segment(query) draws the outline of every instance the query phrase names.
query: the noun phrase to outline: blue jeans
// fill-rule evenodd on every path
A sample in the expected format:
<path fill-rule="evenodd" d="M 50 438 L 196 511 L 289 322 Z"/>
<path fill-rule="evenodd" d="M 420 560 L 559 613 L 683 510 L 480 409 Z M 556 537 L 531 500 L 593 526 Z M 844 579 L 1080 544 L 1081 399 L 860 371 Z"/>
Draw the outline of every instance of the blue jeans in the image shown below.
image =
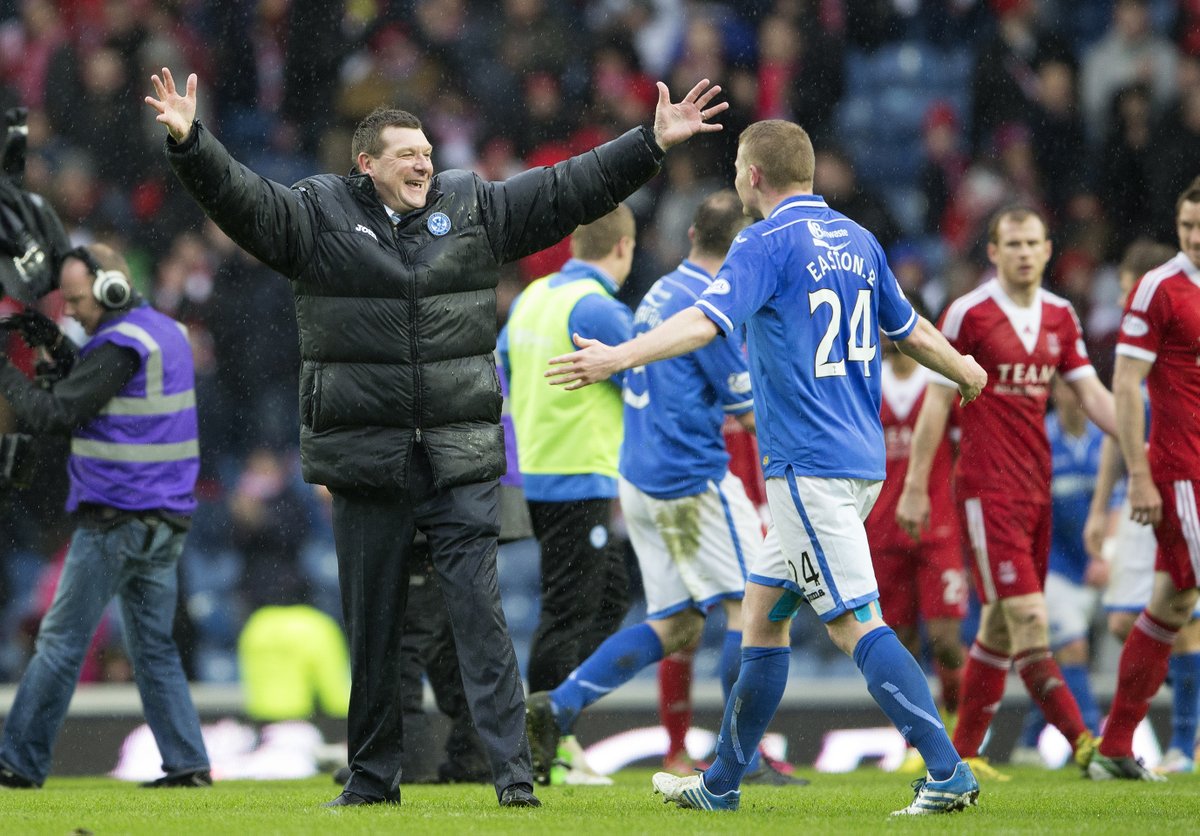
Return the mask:
<path fill-rule="evenodd" d="M 50 771 L 53 745 L 68 709 L 87 649 L 109 602 L 116 594 L 120 604 L 123 629 L 146 719 L 163 759 L 162 769 L 169 775 L 210 768 L 199 722 L 172 634 L 177 597 L 177 564 L 186 535 L 161 522 L 132 519 L 106 530 L 84 527 L 76 529 L 52 604 L 41 623 L 33 657 L 24 673 L 5 724 L 0 753 L 0 764 L 41 786 Z"/>

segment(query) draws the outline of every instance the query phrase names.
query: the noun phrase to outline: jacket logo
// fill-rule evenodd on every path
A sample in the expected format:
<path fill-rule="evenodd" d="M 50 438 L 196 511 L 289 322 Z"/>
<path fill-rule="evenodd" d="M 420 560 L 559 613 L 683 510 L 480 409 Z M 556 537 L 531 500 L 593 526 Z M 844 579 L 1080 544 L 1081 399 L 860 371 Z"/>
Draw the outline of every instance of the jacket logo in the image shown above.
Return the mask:
<path fill-rule="evenodd" d="M 442 212 L 436 212 L 429 217 L 426 224 L 429 231 L 436 236 L 442 236 L 448 233 L 451 227 L 451 222 L 448 216 Z"/>
<path fill-rule="evenodd" d="M 364 224 L 357 224 L 354 231 L 363 233 L 369 236 L 377 242 L 379 241 L 375 232 Z"/>

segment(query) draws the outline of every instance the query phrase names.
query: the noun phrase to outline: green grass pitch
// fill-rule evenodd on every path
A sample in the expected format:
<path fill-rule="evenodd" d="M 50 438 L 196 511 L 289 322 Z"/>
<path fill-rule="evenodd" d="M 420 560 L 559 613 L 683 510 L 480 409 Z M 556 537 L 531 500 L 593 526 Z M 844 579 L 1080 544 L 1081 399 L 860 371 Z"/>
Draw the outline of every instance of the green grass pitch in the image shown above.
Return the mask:
<path fill-rule="evenodd" d="M 1119 834 L 1193 834 L 1200 830 L 1200 775 L 1178 776 L 1163 784 L 1084 781 L 1072 770 L 1012 769 L 1010 783 L 984 783 L 979 806 L 958 814 L 899 820 L 888 816 L 912 799 L 906 778 L 868 768 L 840 776 L 801 771 L 813 785 L 793 788 L 746 787 L 739 813 L 700 813 L 663 805 L 650 789 L 650 770 L 632 769 L 620 772 L 613 787 L 541 788 L 542 809 L 499 809 L 492 788 L 479 786 L 404 786 L 402 806 L 327 810 L 319 806 L 339 791 L 327 776 L 298 781 L 221 781 L 211 790 L 146 790 L 106 778 L 51 778 L 46 787 L 37 791 L 0 790 L 0 832 L 7 834 L 96 834 L 201 834 L 205 836 L 404 833 L 489 835 L 494 834 L 606 834 L 743 833 L 757 835 L 818 833 L 931 832 Z"/>

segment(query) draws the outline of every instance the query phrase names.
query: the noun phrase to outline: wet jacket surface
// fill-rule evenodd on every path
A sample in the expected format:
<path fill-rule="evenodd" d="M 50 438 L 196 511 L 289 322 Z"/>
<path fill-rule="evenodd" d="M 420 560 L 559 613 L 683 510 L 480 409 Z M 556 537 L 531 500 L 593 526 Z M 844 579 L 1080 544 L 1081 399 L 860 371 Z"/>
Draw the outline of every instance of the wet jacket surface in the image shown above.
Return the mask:
<path fill-rule="evenodd" d="M 205 211 L 237 244 L 291 281 L 298 319 L 302 365 L 300 377 L 301 448 L 304 479 L 342 492 L 396 490 L 406 485 L 408 462 L 414 441 L 425 444 L 438 488 L 497 479 L 506 469 L 500 416 L 502 400 L 493 357 L 497 331 L 495 290 L 501 265 L 542 249 L 608 212 L 657 172 L 663 154 L 647 128 L 635 129 L 595 149 L 548 168 L 533 169 L 501 182 L 487 182 L 470 172 L 451 170 L 434 176 L 425 207 L 392 224 L 369 176 L 314 175 L 289 188 L 261 177 L 236 161 L 198 121 L 184 143 L 167 142 L 167 157 L 180 180 Z"/>

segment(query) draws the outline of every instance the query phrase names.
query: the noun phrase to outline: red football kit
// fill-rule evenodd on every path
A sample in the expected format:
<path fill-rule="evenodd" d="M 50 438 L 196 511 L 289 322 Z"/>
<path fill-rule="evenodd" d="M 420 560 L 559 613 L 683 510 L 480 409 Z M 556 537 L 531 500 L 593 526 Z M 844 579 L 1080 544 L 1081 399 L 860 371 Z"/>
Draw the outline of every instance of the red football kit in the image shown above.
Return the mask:
<path fill-rule="evenodd" d="M 920 366 L 906 379 L 897 378 L 889 363 L 883 363 L 881 379 L 881 415 L 886 447 L 886 476 L 879 497 L 865 523 L 885 620 L 893 626 L 916 626 L 920 620 L 965 617 L 967 606 L 967 591 L 959 524 L 951 490 L 952 454 L 949 440 L 944 437 L 935 454 L 930 475 L 931 522 L 918 543 L 902 530 L 895 520 L 896 506 L 902 491 L 911 450 L 911 440 L 930 374 Z"/>
<path fill-rule="evenodd" d="M 1153 364 L 1146 379 L 1151 415 L 1148 455 L 1151 476 L 1163 499 L 1163 519 L 1155 531 L 1158 542 L 1156 570 L 1168 572 L 1178 589 L 1195 588 L 1200 570 L 1200 515 L 1197 511 L 1196 495 L 1200 473 L 1200 270 L 1181 252 L 1174 259 L 1147 273 L 1129 296 L 1116 350 L 1118 354 Z"/>
<path fill-rule="evenodd" d="M 1044 422 L 1052 377 L 1057 372 L 1067 383 L 1095 373 L 1086 352 L 1077 315 L 1067 300 L 1040 288 L 1031 306 L 1019 307 L 1004 292 L 995 278 L 952 303 L 942 317 L 941 330 L 959 353 L 972 355 L 988 374 L 988 385 L 974 402 L 960 412 L 961 440 L 955 472 L 955 491 L 963 527 L 968 536 L 974 558 L 970 569 L 983 603 L 1042 591 L 1049 556 L 1051 456 Z"/>

